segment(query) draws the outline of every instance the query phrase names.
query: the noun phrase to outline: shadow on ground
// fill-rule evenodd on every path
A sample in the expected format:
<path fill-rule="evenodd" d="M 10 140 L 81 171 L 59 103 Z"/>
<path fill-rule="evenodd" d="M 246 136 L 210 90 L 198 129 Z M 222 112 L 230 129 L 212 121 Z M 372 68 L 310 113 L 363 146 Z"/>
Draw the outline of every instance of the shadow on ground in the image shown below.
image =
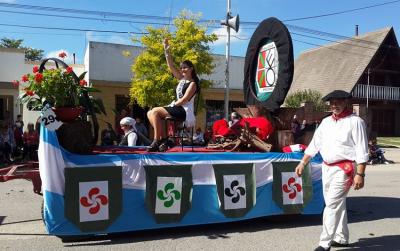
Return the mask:
<path fill-rule="evenodd" d="M 382 197 L 349 197 L 347 200 L 347 204 L 349 223 L 361 222 L 368 221 L 373 221 L 388 218 L 400 218 L 400 198 Z"/>
<path fill-rule="evenodd" d="M 84 246 L 108 245 L 143 242 L 156 240 L 171 239 L 177 239 L 195 236 L 207 236 L 208 239 L 220 239 L 231 238 L 230 233 L 253 232 L 263 231 L 271 229 L 281 229 L 321 225 L 321 215 L 287 215 L 281 216 L 272 216 L 238 222 L 192 226 L 164 229 L 129 232 L 99 236 L 83 237 L 75 237 L 64 239 L 65 247 Z M 349 197 L 347 201 L 348 214 L 350 223 L 379 220 L 386 218 L 400 218 L 400 198 L 372 197 Z M 351 248 L 356 249 L 387 250 L 396 250 L 390 247 L 400 247 L 400 240 L 399 236 L 386 236 L 374 238 L 362 239 L 358 243 L 354 243 Z"/>
<path fill-rule="evenodd" d="M 347 250 L 357 250 L 390 251 L 396 251 L 400 250 L 400 235 L 392 235 L 388 236 L 384 236 L 368 238 L 362 238 L 356 243 L 351 244 L 350 247 L 340 249 L 338 249 L 342 251 Z"/>

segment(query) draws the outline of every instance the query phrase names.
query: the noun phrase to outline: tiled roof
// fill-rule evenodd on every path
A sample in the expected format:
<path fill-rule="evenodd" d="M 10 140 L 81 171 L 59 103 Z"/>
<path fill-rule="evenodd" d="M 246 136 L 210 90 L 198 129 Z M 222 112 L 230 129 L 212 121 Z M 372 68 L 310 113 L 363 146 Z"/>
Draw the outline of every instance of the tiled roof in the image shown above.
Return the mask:
<path fill-rule="evenodd" d="M 309 50 L 301 54 L 295 62 L 293 81 L 289 93 L 300 90 L 311 89 L 319 91 L 323 96 L 332 91 L 338 89 L 344 90 L 350 92 L 365 71 L 368 65 L 380 47 L 392 28 L 388 27 L 380 30 L 368 33 L 364 35 L 328 44 L 315 49 Z"/>

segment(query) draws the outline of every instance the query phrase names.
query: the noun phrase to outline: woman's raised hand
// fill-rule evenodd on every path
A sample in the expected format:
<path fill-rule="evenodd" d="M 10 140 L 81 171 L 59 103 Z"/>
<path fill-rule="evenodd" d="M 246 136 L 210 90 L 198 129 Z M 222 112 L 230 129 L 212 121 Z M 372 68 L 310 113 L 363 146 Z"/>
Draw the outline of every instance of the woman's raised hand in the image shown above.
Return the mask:
<path fill-rule="evenodd" d="M 169 42 L 168 38 L 165 38 L 163 44 L 165 53 L 166 51 L 166 54 L 169 50 L 169 46 L 170 48 L 169 43 Z"/>

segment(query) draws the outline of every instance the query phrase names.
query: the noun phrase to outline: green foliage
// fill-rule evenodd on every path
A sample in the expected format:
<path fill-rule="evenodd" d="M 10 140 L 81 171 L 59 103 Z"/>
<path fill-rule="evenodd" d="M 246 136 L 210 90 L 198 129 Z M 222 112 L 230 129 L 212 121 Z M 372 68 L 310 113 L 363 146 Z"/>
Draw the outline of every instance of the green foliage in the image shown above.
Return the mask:
<path fill-rule="evenodd" d="M 317 111 L 325 111 L 326 109 L 326 104 L 321 100 L 322 96 L 318 91 L 309 89 L 304 89 L 306 90 L 301 90 L 297 91 L 292 94 L 288 95 L 285 100 L 285 105 L 286 107 L 297 108 L 301 107 L 301 103 L 309 102 L 314 104 Z"/>
<path fill-rule="evenodd" d="M 30 47 L 26 47 L 22 46 L 23 40 L 24 39 L 16 39 L 2 38 L 0 41 L 0 47 L 7 48 L 25 49 L 25 58 L 26 60 L 37 61 L 42 59 L 44 51 L 40 49 L 35 49 Z"/>
<path fill-rule="evenodd" d="M 55 68 L 48 69 L 44 69 L 43 72 L 39 72 L 39 67 L 35 66 L 31 72 L 22 76 L 21 81 L 14 81 L 14 84 L 21 85 L 24 91 L 19 98 L 21 103 L 27 103 L 31 109 L 41 109 L 44 104 L 48 103 L 52 106 L 57 107 L 61 107 L 65 106 L 72 107 L 82 106 L 85 101 L 83 97 L 85 92 L 86 93 L 99 91 L 91 87 L 87 86 L 87 82 L 84 80 L 85 72 L 80 75 L 77 80 L 74 79 L 72 66 L 65 69 Z M 104 112 L 104 107 L 100 101 L 92 99 L 91 101 L 97 109 L 95 112 Z"/>
<path fill-rule="evenodd" d="M 185 60 L 191 60 L 195 66 L 198 75 L 206 74 L 210 74 L 214 67 L 210 50 L 209 43 L 217 40 L 216 34 L 207 35 L 205 26 L 198 25 L 199 15 L 195 15 L 184 10 L 173 22 L 175 30 L 171 31 L 166 27 L 160 28 L 146 27 L 148 33 L 139 39 L 133 39 L 134 42 L 139 42 L 146 48 L 136 59 L 132 67 L 134 77 L 132 80 L 130 92 L 131 100 L 136 100 L 139 105 L 150 107 L 168 105 L 175 97 L 175 88 L 177 84 L 177 80 L 173 77 L 167 66 L 164 54 L 163 43 L 164 38 L 169 37 L 170 51 L 176 65 Z M 200 84 L 202 88 L 207 88 L 212 84 L 208 81 L 201 79 Z"/>

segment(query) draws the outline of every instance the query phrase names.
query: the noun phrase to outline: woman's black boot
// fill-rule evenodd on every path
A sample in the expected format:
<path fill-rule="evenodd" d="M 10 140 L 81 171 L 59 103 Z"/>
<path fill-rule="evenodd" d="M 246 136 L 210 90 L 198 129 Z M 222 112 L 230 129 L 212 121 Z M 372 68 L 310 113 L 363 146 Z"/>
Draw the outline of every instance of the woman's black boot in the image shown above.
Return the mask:
<path fill-rule="evenodd" d="M 147 152 L 158 152 L 159 150 L 160 141 L 157 140 L 153 140 L 153 141 L 147 149 Z"/>

